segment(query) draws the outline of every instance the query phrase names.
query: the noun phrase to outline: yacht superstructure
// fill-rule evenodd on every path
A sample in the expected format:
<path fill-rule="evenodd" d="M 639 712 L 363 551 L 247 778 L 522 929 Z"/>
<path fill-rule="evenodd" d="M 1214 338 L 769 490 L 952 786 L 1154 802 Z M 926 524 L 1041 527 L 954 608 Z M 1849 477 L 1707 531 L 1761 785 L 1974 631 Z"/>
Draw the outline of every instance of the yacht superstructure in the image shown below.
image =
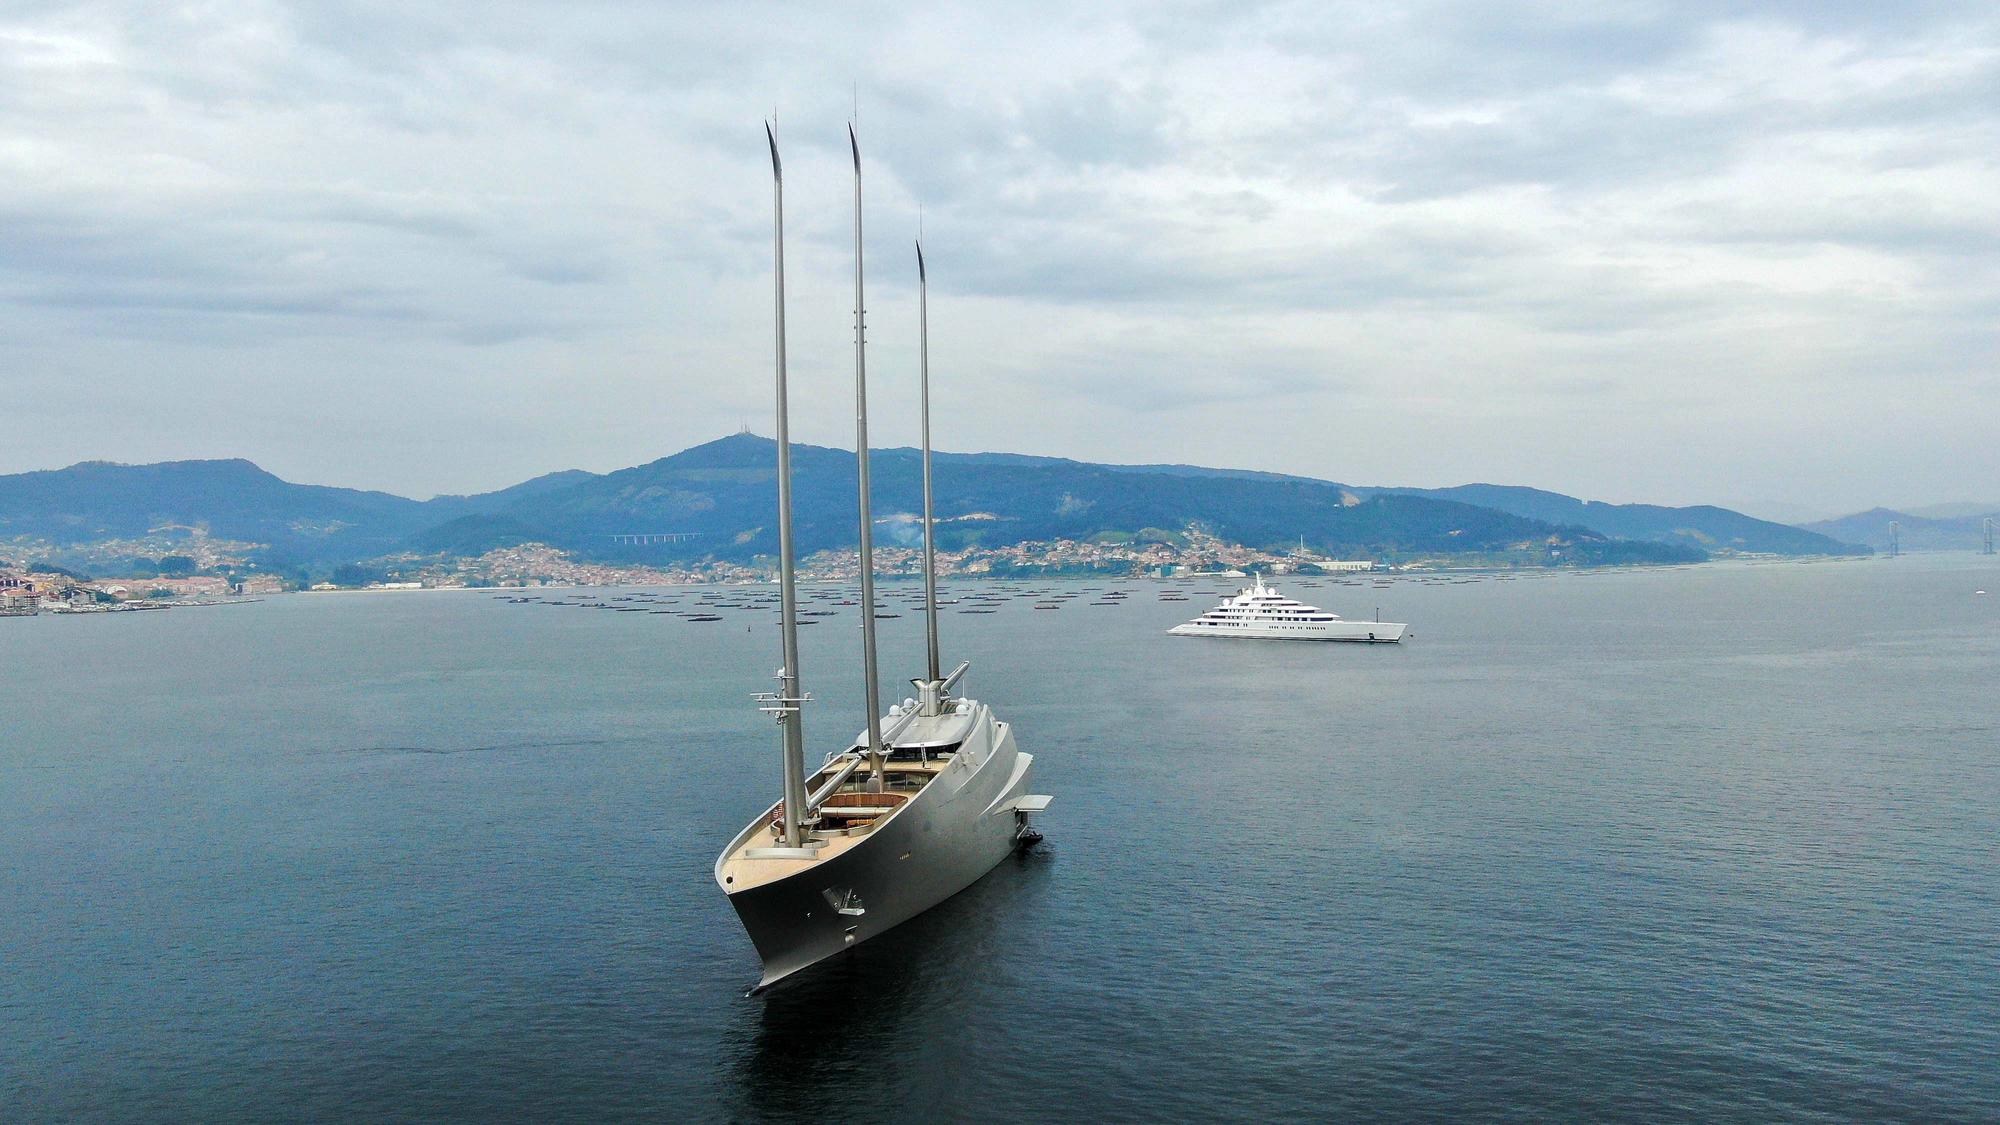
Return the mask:
<path fill-rule="evenodd" d="M 802 706 L 811 699 L 800 687 L 786 395 L 781 163 L 767 127 L 773 165 L 777 322 L 777 417 L 782 667 L 779 691 L 758 697 L 781 726 L 785 794 L 738 833 L 715 862 L 714 877 L 736 910 L 764 964 L 759 989 L 898 925 L 972 884 L 1020 844 L 1037 839 L 1027 819 L 1048 806 L 1051 798 L 1027 792 L 1033 757 L 1018 750 L 1010 725 L 996 718 L 990 706 L 954 694 L 970 664 L 941 675 L 937 634 L 927 359 L 927 277 L 919 244 L 927 647 L 926 676 L 912 681 L 918 694 L 880 713 L 877 697 L 873 603 L 861 251 L 861 167 L 857 140 L 849 128 L 855 175 L 857 453 L 861 528 L 863 672 L 867 679 L 867 726 L 844 750 L 831 754 L 809 778 L 804 768 Z"/>
<path fill-rule="evenodd" d="M 1390 643 L 1401 642 L 1408 627 L 1405 623 L 1349 621 L 1334 613 L 1287 598 L 1265 584 L 1259 574 L 1252 585 L 1198 617 L 1168 630 L 1173 635 L 1245 638 Z"/>

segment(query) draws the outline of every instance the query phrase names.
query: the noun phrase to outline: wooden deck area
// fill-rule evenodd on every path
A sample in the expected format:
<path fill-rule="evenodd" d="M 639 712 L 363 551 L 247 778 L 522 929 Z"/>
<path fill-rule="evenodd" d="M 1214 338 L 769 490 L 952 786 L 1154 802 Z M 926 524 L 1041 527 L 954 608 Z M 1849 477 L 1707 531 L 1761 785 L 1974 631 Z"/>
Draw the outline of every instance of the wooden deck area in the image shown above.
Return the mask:
<path fill-rule="evenodd" d="M 868 838 L 868 832 L 822 837 L 808 836 L 820 844 L 813 858 L 751 858 L 746 852 L 780 845 L 766 828 L 777 806 L 773 804 L 758 815 L 756 831 L 724 861 L 721 868 L 726 890 L 733 892 L 771 883 L 808 869 L 844 853 Z M 885 774 L 892 792 L 913 800 L 945 766 L 947 759 L 933 759 L 929 762 L 893 761 L 886 763 Z M 866 788 L 866 774 L 859 773 L 842 792 Z M 808 793 L 824 781 L 826 774 L 816 774 L 806 785 Z"/>

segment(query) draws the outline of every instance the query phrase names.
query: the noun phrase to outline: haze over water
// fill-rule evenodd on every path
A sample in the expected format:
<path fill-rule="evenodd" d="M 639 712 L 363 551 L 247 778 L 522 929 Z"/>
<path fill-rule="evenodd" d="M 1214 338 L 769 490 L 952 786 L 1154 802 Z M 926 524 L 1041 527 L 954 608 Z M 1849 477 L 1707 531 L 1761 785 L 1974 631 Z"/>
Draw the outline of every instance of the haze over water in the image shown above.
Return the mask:
<path fill-rule="evenodd" d="M 1036 757 L 1047 841 L 944 906 L 796 986 L 746 1000 L 757 960 L 709 873 L 718 849 L 778 788 L 776 733 L 751 702 L 778 663 L 769 613 L 734 609 L 720 622 L 507 602 L 482 593 L 301 596 L 169 613 L 0 620 L 0 1120 L 743 1120 L 855 1114 L 902 1120 L 1128 1120 L 1326 1117 L 1708 1120 L 1991 1119 L 2000 1115 L 2000 676 L 2000 575 L 1991 559 L 1936 556 L 1813 565 L 1736 565 L 1446 584 L 1280 586 L 1343 615 L 1411 621 L 1416 637 L 1401 647 L 1228 643 L 1162 635 L 1208 602 L 1158 603 L 1158 582 L 1024 582 L 1025 588 L 1126 589 L 1130 605 L 943 615 L 945 651 Z M 809 755 L 832 751 L 861 726 L 853 608 L 803 631 Z M 882 622 L 891 699 L 921 660 L 920 614 Z"/>

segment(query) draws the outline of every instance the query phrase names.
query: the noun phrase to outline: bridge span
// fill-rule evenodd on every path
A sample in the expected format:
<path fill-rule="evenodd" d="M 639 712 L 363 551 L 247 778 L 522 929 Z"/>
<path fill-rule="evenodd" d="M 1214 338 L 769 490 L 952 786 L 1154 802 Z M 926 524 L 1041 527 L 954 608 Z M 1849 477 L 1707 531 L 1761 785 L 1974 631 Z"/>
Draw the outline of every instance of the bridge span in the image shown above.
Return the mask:
<path fill-rule="evenodd" d="M 676 543 L 688 541 L 697 537 L 698 533 L 686 532 L 654 532 L 650 533 L 618 533 L 608 536 L 613 542 L 623 545 L 650 545 L 662 543 Z"/>

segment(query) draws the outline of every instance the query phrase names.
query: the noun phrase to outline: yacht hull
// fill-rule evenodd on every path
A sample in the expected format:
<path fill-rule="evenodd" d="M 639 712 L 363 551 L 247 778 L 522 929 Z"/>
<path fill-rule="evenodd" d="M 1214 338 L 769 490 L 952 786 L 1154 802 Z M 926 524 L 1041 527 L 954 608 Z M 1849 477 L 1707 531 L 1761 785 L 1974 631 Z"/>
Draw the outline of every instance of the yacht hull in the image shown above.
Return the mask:
<path fill-rule="evenodd" d="M 1317 626 L 1290 625 L 1280 629 L 1263 629 L 1255 626 L 1237 627 L 1208 627 L 1191 623 L 1181 625 L 1169 630 L 1170 635 L 1248 639 L 1327 641 L 1362 643 L 1399 643 L 1407 630 L 1406 623 L 1341 621 Z"/>
<path fill-rule="evenodd" d="M 904 806 L 851 848 L 795 874 L 742 891 L 723 887 L 763 962 L 759 990 L 894 928 L 970 886 L 1012 852 L 1026 830 L 1026 816 L 1012 802 L 1027 794 L 1033 756 L 1019 752 L 1007 724 L 987 721 L 985 747 L 961 747 L 952 764 Z M 760 817 L 731 846 L 732 853 L 747 837 L 766 830 Z"/>

